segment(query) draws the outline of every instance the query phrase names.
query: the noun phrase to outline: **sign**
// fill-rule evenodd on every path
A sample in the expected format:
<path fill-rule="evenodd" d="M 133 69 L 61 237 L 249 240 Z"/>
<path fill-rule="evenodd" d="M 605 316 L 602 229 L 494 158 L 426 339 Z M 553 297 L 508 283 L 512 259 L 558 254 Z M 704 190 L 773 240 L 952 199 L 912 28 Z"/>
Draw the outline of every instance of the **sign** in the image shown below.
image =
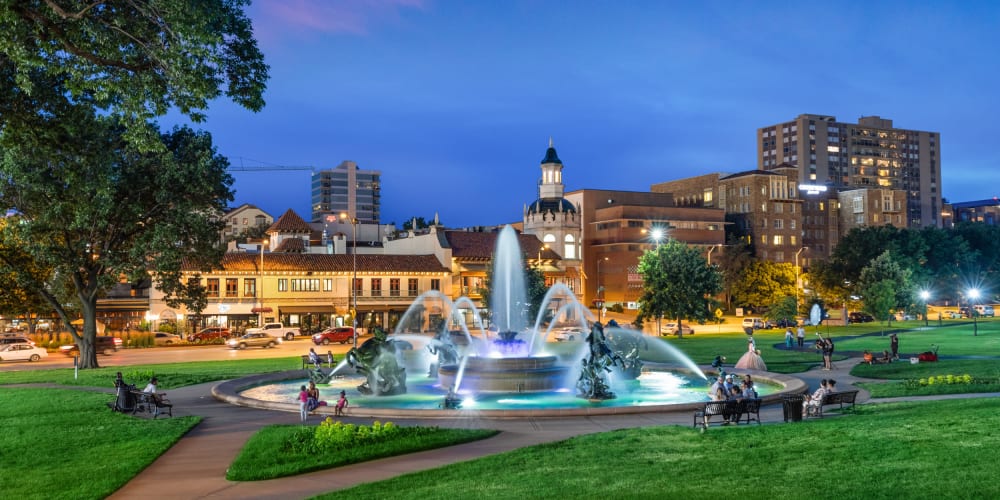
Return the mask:
<path fill-rule="evenodd" d="M 735 315 L 738 317 L 742 317 L 744 314 L 743 308 L 736 308 L 735 311 Z"/>
<path fill-rule="evenodd" d="M 636 310 L 640 307 L 638 307 L 638 302 L 627 302 L 626 304 L 626 308 L 630 310 Z"/>
<path fill-rule="evenodd" d="M 218 307 L 218 309 L 221 314 L 225 314 L 226 313 L 230 310 L 231 306 L 229 305 L 230 304 L 220 303 Z"/>
<path fill-rule="evenodd" d="M 809 184 L 799 184 L 799 190 L 811 195 L 817 194 L 827 191 L 827 186 L 823 185 Z"/>
<path fill-rule="evenodd" d="M 716 318 L 717 318 L 721 319 L 723 316 L 724 315 L 722 310 L 718 308 L 717 308 L 714 313 Z"/>

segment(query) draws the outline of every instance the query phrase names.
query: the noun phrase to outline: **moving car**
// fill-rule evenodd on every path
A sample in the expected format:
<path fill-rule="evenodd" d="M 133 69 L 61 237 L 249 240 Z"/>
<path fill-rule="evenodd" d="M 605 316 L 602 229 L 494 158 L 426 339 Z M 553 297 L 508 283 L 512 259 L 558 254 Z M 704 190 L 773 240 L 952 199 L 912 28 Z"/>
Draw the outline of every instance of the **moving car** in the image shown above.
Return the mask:
<path fill-rule="evenodd" d="M 154 337 L 154 343 L 157 345 L 166 345 L 178 343 L 183 342 L 180 336 L 175 334 L 163 332 L 155 332 Z"/>
<path fill-rule="evenodd" d="M 28 343 L 13 343 L 0 346 L 0 361 L 5 361 L 26 360 L 30 362 L 38 361 L 43 358 L 47 357 L 47 350 Z"/>
<path fill-rule="evenodd" d="M 353 340 L 354 336 L 354 331 L 352 327 L 333 327 L 325 329 L 325 330 L 312 336 L 312 341 L 317 345 L 327 345 L 331 343 L 338 342 L 342 344 L 345 344 Z"/>
<path fill-rule="evenodd" d="M 96 352 L 106 355 L 110 355 L 114 352 L 118 351 L 123 345 L 122 339 L 116 337 L 106 336 L 97 336 L 95 339 L 95 348 Z M 79 355 L 79 348 L 76 343 L 71 345 L 65 345 L 60 347 L 60 352 L 70 357 Z"/>
<path fill-rule="evenodd" d="M 678 330 L 678 324 L 673 322 L 664 324 L 661 328 L 661 336 L 672 335 L 692 335 L 696 332 L 687 324 L 682 324 Z"/>
<path fill-rule="evenodd" d="M 850 312 L 848 318 L 848 323 L 862 323 L 873 322 L 874 318 L 869 314 L 861 312 Z"/>
<path fill-rule="evenodd" d="M 557 327 L 552 329 L 551 333 L 551 337 L 558 342 L 584 340 L 587 335 L 578 327 Z"/>
<path fill-rule="evenodd" d="M 227 345 L 232 349 L 245 349 L 249 347 L 261 347 L 266 348 L 273 347 L 280 343 L 280 339 L 271 336 L 262 332 L 251 332 L 239 337 L 233 338 L 227 341 Z"/>
<path fill-rule="evenodd" d="M 11 344 L 24 344 L 35 345 L 35 343 L 26 337 L 19 335 L 13 335 L 5 334 L 0 337 L 0 346 Z"/>
<path fill-rule="evenodd" d="M 207 327 L 189 336 L 188 340 L 192 342 L 207 341 L 217 339 L 227 339 L 232 335 L 228 327 Z"/>

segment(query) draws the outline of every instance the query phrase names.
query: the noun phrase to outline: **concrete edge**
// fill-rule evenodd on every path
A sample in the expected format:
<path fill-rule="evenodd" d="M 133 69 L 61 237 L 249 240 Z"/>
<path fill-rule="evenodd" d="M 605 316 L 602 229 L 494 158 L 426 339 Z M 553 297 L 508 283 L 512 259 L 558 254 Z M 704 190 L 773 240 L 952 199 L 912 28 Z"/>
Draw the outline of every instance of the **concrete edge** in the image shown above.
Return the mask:
<path fill-rule="evenodd" d="M 494 418 L 498 419 L 586 417 L 610 415 L 624 415 L 672 412 L 689 412 L 701 408 L 704 403 L 681 403 L 677 404 L 608 408 L 508 410 L 479 410 L 429 409 L 425 410 L 348 407 L 346 417 L 447 419 L 466 418 Z M 302 369 L 255 375 L 223 382 L 212 387 L 211 394 L 215 399 L 232 405 L 285 412 L 299 412 L 299 403 L 270 402 L 240 396 L 240 392 L 260 385 L 297 379 L 305 380 L 309 377 Z M 748 373 L 755 379 L 782 386 L 781 390 L 762 398 L 762 405 L 779 404 L 785 395 L 802 394 L 808 391 L 808 384 L 802 380 L 789 375 L 744 369 L 740 375 Z M 679 366 L 654 363 L 646 363 L 650 368 L 689 371 Z M 318 407 L 313 413 L 321 415 L 334 416 L 334 407 Z M 717 372 L 706 366 L 701 369 L 707 374 Z"/>

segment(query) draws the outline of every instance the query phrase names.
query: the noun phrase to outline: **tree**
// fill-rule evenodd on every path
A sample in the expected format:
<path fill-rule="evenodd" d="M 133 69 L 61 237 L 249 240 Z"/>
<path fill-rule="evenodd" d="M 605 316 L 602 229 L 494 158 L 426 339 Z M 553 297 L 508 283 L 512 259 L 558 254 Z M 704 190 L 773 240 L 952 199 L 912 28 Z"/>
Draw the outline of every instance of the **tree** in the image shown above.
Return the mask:
<path fill-rule="evenodd" d="M 892 309 L 899 308 L 908 308 L 912 305 L 913 289 L 910 280 L 911 273 L 909 269 L 903 269 L 893 258 L 889 251 L 885 251 L 869 263 L 861 272 L 859 287 L 865 306 L 865 311 L 872 315 L 878 321 L 891 322 Z"/>
<path fill-rule="evenodd" d="M 796 298 L 793 296 L 787 296 L 779 298 L 776 302 L 769 305 L 768 311 L 765 315 L 766 319 L 779 320 L 790 320 L 795 319 L 798 315 L 798 308 L 796 302 Z"/>
<path fill-rule="evenodd" d="M 768 306 L 787 296 L 794 296 L 796 292 L 795 287 L 795 269 L 793 265 L 786 263 L 776 263 L 768 261 L 754 261 L 742 270 L 740 280 L 733 286 L 734 302 L 737 306 L 748 307 L 754 309 L 764 306 Z"/>
<path fill-rule="evenodd" d="M 683 319 L 707 320 L 712 313 L 711 308 L 715 303 L 713 296 L 722 290 L 722 277 L 718 270 L 708 265 L 700 251 L 676 240 L 672 240 L 651 251 L 645 252 L 640 258 L 638 269 L 643 278 L 642 294 L 639 300 L 639 310 L 635 322 L 640 328 L 645 319 L 666 317 L 676 319 L 679 327 Z"/>
<path fill-rule="evenodd" d="M 162 151 L 141 150 L 125 139 L 125 130 L 113 116 L 99 116 L 79 107 L 55 116 L 43 117 L 45 127 L 5 129 L 0 138 L 0 204 L 16 208 L 16 213 L 0 231 L 0 261 L 30 289 L 40 294 L 56 312 L 81 348 L 81 368 L 98 367 L 93 344 L 96 333 L 96 300 L 123 277 L 135 282 L 152 277 L 172 305 L 186 300 L 197 306 L 205 290 L 198 284 L 180 282 L 182 264 L 206 270 L 220 260 L 223 249 L 218 238 L 222 222 L 217 216 L 233 198 L 227 160 L 215 154 L 209 135 L 181 127 L 165 134 L 148 133 L 160 137 Z M 71 288 L 84 320 L 82 334 L 73 325 L 70 310 L 60 298 L 65 287 Z M 32 269 L 53 269 L 52 280 L 43 281 L 18 268 L 16 258 L 28 258 Z"/>
<path fill-rule="evenodd" d="M 58 80 L 72 102 L 90 105 L 122 116 L 129 130 L 128 138 L 140 138 L 149 146 L 158 147 L 155 134 L 150 134 L 145 122 L 174 108 L 197 122 L 203 119 L 208 102 L 223 94 L 245 108 L 256 111 L 264 106 L 263 94 L 268 74 L 268 68 L 253 36 L 251 22 L 242 11 L 248 0 L 202 0 L 195 2 L 184 0 L 112 0 L 88 2 L 57 2 L 49 0 L 4 1 L 0 7 L 0 70 L 7 93 L 19 95 L 17 113 L 33 115 L 48 107 L 48 101 L 36 98 L 49 80 Z M 4 113 L 0 113 L 0 129 L 3 128 Z"/>
<path fill-rule="evenodd" d="M 734 290 L 741 279 L 743 270 L 756 260 L 753 253 L 753 247 L 744 239 L 730 235 L 729 242 L 724 251 L 716 260 L 719 269 L 722 274 L 722 281 L 728 310 L 732 308 L 732 299 L 734 294 Z"/>

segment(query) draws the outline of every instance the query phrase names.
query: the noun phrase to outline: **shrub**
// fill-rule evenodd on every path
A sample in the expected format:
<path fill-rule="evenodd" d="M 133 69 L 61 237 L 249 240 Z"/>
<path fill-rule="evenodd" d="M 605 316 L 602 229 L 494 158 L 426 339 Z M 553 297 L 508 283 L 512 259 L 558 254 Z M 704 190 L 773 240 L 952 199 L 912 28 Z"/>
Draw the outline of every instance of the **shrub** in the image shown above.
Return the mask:
<path fill-rule="evenodd" d="M 327 452 L 342 448 L 386 440 L 398 434 L 400 428 L 391 422 L 382 423 L 376 420 L 371 426 L 346 424 L 328 417 L 314 431 L 312 442 L 303 444 L 309 446 L 309 451 L 316 452 Z"/>

